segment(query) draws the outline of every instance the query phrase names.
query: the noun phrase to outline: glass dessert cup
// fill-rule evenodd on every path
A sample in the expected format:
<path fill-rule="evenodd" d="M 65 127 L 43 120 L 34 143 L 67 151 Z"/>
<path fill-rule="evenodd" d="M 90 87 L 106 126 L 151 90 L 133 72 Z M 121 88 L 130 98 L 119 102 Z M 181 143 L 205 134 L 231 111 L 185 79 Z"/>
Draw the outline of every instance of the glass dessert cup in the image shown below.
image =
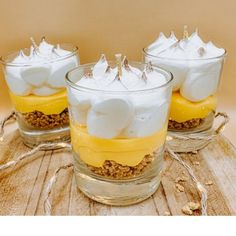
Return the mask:
<path fill-rule="evenodd" d="M 178 139 L 178 135 L 186 137 L 191 134 L 204 139 L 205 138 L 212 134 L 213 130 L 212 128 L 217 107 L 217 91 L 218 89 L 224 61 L 226 56 L 226 52 L 222 55 L 214 58 L 194 59 L 179 59 L 165 58 L 151 55 L 147 52 L 147 48 L 143 49 L 144 61 L 149 62 L 164 69 L 169 70 L 173 75 L 173 91 L 171 100 L 169 121 L 168 126 L 168 137 L 169 135 L 168 143 L 172 149 L 177 152 L 189 152 L 201 149 L 209 143 L 209 141 L 203 140 L 186 140 Z"/>
<path fill-rule="evenodd" d="M 1 57 L 5 78 L 9 89 L 9 93 L 16 115 L 20 134 L 25 144 L 30 147 L 33 147 L 42 143 L 51 143 L 70 140 L 68 104 L 67 101 L 65 83 L 65 74 L 71 69 L 75 68 L 79 64 L 78 47 L 67 44 L 60 45 L 60 50 L 66 50 L 69 54 L 65 56 L 59 56 L 50 60 L 42 59 L 41 61 L 33 62 L 14 62 L 14 58 L 20 57 L 25 58 L 30 58 L 30 54 L 32 54 L 32 49 L 24 49 L 17 53 L 12 54 L 6 57 Z"/>
<path fill-rule="evenodd" d="M 90 73 L 95 64 L 87 64 L 70 71 L 66 76 L 69 104 L 70 121 L 71 139 L 74 157 L 75 175 L 78 188 L 86 195 L 94 200 L 105 204 L 114 205 L 130 205 L 141 201 L 147 198 L 155 192 L 159 185 L 160 181 L 163 162 L 164 147 L 167 131 L 167 124 L 171 91 L 171 87 L 172 75 L 168 72 L 153 65 L 153 69 L 165 77 L 166 81 L 162 86 L 144 90 L 128 91 L 112 91 L 100 89 L 89 88 L 76 84 L 85 75 Z M 135 121 L 135 116 L 140 108 L 145 109 L 146 118 L 148 115 L 151 119 L 146 123 L 142 115 Z M 146 65 L 145 63 L 130 62 L 130 65 L 139 69 L 143 70 Z M 138 101 L 152 101 L 149 107 L 145 105 L 138 107 Z M 108 62 L 111 67 L 115 66 L 117 62 Z M 117 132 L 116 137 L 109 137 L 113 132 Z M 93 116 L 95 111 L 98 112 L 95 118 Z M 149 133 L 145 135 L 141 135 L 142 132 Z M 102 135 L 97 135 L 92 132 L 99 133 Z M 126 108 L 128 104 L 128 111 Z"/>

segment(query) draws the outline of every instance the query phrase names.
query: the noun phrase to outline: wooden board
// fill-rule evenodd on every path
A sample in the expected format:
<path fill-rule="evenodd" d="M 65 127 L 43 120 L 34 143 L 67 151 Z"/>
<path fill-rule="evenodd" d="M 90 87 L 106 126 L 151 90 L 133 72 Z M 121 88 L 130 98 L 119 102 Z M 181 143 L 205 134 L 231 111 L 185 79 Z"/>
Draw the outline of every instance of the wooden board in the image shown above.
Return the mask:
<path fill-rule="evenodd" d="M 188 201 L 200 201 L 199 195 L 189 176 L 186 182 L 180 183 L 185 187 L 185 192 L 177 192 L 175 185 L 175 179 L 184 174 L 188 176 L 186 170 L 178 163 L 171 158 L 166 153 L 165 158 L 165 166 L 160 187 L 154 195 L 141 203 L 135 205 L 123 207 L 113 207 L 94 202 L 86 197 L 77 189 L 72 168 L 65 171 L 61 170 L 58 181 L 52 191 L 53 206 L 52 215 L 164 215 L 169 212 L 172 215 L 184 215 L 181 209 Z M 45 190 L 49 180 L 52 176 L 57 168 L 72 161 L 72 154 L 68 151 L 57 150 L 53 151 L 42 151 L 13 168 L 6 170 L 0 172 L 0 215 L 44 215 L 43 203 L 45 198 Z M 236 151 L 232 144 L 223 136 L 220 136 L 205 148 L 196 154 L 181 154 L 181 156 L 193 169 L 197 177 L 203 184 L 211 180 L 213 184 L 206 187 L 208 191 L 208 215 L 236 215 Z M 0 144 L 0 164 L 15 158 L 20 154 L 30 149 L 23 144 L 17 130 L 15 130 L 6 136 L 6 141 Z M 198 215 L 199 211 L 194 214 Z"/>

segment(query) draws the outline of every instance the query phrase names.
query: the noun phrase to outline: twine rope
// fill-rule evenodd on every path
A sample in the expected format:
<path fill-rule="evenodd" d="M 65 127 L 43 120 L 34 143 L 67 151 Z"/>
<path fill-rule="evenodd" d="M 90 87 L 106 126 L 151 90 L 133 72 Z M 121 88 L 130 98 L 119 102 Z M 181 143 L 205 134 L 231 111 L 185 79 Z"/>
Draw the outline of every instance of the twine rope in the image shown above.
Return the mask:
<path fill-rule="evenodd" d="M 171 149 L 167 144 L 166 148 L 171 157 L 178 162 L 186 169 L 192 180 L 195 183 L 196 187 L 200 194 L 201 202 L 201 215 L 203 216 L 207 216 L 207 201 L 208 197 L 206 188 L 203 185 L 196 177 L 191 167 L 186 163 L 173 151 Z M 51 200 L 50 202 L 50 197 L 52 190 L 53 187 L 57 180 L 57 177 L 61 169 L 67 169 L 70 167 L 74 165 L 70 164 L 69 163 L 70 166 L 68 168 L 68 165 L 64 166 L 58 168 L 55 173 L 51 178 L 47 187 L 47 192 L 46 197 L 44 202 L 44 206 L 45 214 L 47 215 L 51 215 L 52 205 Z M 215 118 L 219 117 L 223 117 L 224 119 L 223 120 L 220 124 L 214 131 L 212 135 L 208 138 L 209 137 L 202 137 L 198 136 L 187 138 L 188 139 L 207 140 L 211 140 L 221 133 L 229 121 L 229 118 L 227 114 L 222 112 L 218 112 L 215 116 Z M 179 135 L 182 140 L 186 140 L 187 139 L 183 136 Z"/>
<path fill-rule="evenodd" d="M 175 152 L 170 149 L 167 143 L 167 150 L 171 157 L 175 160 L 179 162 L 187 171 L 191 178 L 195 184 L 201 196 L 201 214 L 206 217 L 207 214 L 207 191 L 201 183 L 196 177 L 193 171 L 190 166 L 181 159 Z M 23 160 L 44 149 L 67 148 L 71 149 L 71 144 L 63 142 L 57 143 L 44 143 L 40 144 L 29 151 L 18 156 L 16 160 L 10 161 L 0 166 L 0 171 L 16 165 Z M 51 215 L 52 207 L 52 202 L 50 198 L 53 188 L 57 181 L 59 174 L 61 170 L 66 170 L 74 166 L 72 163 L 59 167 L 51 178 L 47 186 L 46 191 L 46 197 L 44 201 L 44 210 L 46 215 Z M 211 140 L 221 133 L 226 125 L 229 121 L 229 118 L 227 114 L 222 112 L 218 112 L 214 117 L 222 117 L 224 118 L 218 127 L 214 130 L 213 134 L 208 137 L 204 137 L 196 135 L 191 134 L 186 136 L 178 135 L 174 135 L 174 137 L 183 140 L 189 139 L 200 140 Z M 2 138 L 4 133 L 4 127 L 7 121 L 11 119 L 15 119 L 15 112 L 13 112 L 1 122 L 0 138 Z"/>
<path fill-rule="evenodd" d="M 174 152 L 167 146 L 166 148 L 171 157 L 182 165 L 187 171 L 192 180 L 195 184 L 198 191 L 199 191 L 201 198 L 201 215 L 203 216 L 207 216 L 207 198 L 208 200 L 207 192 L 206 188 L 203 185 L 197 178 L 194 173 L 191 167 L 186 163 Z M 44 209 L 45 215 L 50 216 L 52 211 L 52 200 L 50 200 L 50 195 L 51 197 L 52 190 L 57 181 L 58 177 L 59 174 L 61 170 L 66 170 L 73 166 L 73 164 L 71 163 L 60 167 L 56 170 L 54 174 L 49 181 L 49 182 L 46 189 L 46 197 L 44 201 Z"/>
<path fill-rule="evenodd" d="M 194 173 L 191 167 L 185 162 L 174 152 L 167 146 L 166 148 L 171 157 L 181 164 L 186 169 L 192 180 L 195 184 L 201 196 L 201 215 L 203 216 L 207 216 L 207 191 L 206 189 L 197 178 Z"/>
<path fill-rule="evenodd" d="M 44 201 L 44 209 L 45 215 L 49 216 L 51 215 L 52 207 L 52 203 L 50 199 L 50 198 L 52 191 L 54 185 L 55 185 L 58 178 L 58 176 L 61 170 L 66 170 L 70 168 L 71 167 L 73 167 L 73 164 L 71 163 L 60 167 L 56 170 L 54 174 L 49 181 L 49 182 L 46 189 L 46 197 Z"/>
<path fill-rule="evenodd" d="M 16 120 L 16 114 L 13 110 L 11 113 L 0 122 L 0 141 L 3 141 L 3 137 L 5 132 L 4 129 L 8 121 L 12 120 Z"/>
<path fill-rule="evenodd" d="M 20 155 L 14 160 L 8 162 L 4 164 L 0 165 L 0 171 L 1 171 L 10 167 L 12 167 L 16 165 L 20 162 L 36 153 L 39 151 L 46 149 L 56 148 L 60 149 L 61 148 L 67 148 L 71 149 L 71 145 L 67 143 L 63 142 L 59 142 L 61 143 L 44 143 L 40 144 L 27 152 L 24 153 Z"/>

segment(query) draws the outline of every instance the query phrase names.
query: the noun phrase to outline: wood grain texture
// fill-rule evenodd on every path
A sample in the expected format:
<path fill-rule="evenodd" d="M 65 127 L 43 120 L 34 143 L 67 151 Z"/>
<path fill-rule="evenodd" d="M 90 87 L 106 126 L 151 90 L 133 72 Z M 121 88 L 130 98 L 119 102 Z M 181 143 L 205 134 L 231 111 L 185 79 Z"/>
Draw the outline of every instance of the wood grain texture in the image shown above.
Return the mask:
<path fill-rule="evenodd" d="M 160 186 L 154 195 L 148 199 L 136 205 L 121 207 L 113 207 L 94 202 L 82 194 L 77 188 L 72 168 L 60 172 L 57 183 L 55 185 L 51 196 L 53 200 L 52 215 L 164 215 L 168 214 L 173 215 L 184 215 L 181 209 L 187 202 L 192 201 L 199 202 L 200 197 L 193 183 L 184 168 L 178 163 L 166 154 L 162 180 Z M 19 164 L 13 168 L 0 172 L 0 215 L 44 215 L 43 203 L 45 198 L 45 190 L 48 182 L 58 167 L 72 162 L 72 154 L 68 151 L 56 150 L 54 151 L 42 151 Z M 236 151 L 232 144 L 223 136 L 220 136 L 213 142 L 196 154 L 181 154 L 181 158 L 189 164 L 193 169 L 196 176 L 203 184 L 212 181 L 212 185 L 206 185 L 208 192 L 208 215 L 236 215 Z M 22 142 L 17 131 L 12 131 L 7 137 L 6 141 L 0 144 L 0 164 L 15 158 L 22 153 L 29 150 Z M 184 175 L 188 179 L 180 184 L 184 187 L 184 192 L 178 192 L 175 185 L 176 178 Z M 198 216 L 201 212 L 195 212 Z"/>

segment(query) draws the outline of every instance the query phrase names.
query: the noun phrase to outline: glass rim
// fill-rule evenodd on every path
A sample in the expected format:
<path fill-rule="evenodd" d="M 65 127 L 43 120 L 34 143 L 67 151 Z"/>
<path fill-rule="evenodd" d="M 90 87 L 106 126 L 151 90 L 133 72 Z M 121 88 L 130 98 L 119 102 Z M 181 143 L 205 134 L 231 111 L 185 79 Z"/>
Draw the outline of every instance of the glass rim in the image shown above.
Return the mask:
<path fill-rule="evenodd" d="M 142 53 L 143 52 L 145 56 L 147 56 L 158 59 L 163 59 L 173 61 L 205 61 L 212 60 L 216 59 L 225 58 L 227 54 L 227 50 L 226 49 L 222 49 L 224 50 L 224 53 L 221 55 L 213 57 L 203 58 L 188 59 L 174 58 L 165 57 L 161 56 L 157 56 L 150 53 L 148 53 L 148 47 L 146 47 L 142 49 Z"/>
<path fill-rule="evenodd" d="M 59 45 L 62 47 L 63 50 L 63 46 L 67 46 L 71 47 L 71 50 L 67 50 L 70 51 L 67 55 L 63 56 L 59 56 L 59 57 L 54 59 L 50 59 L 44 60 L 42 57 L 42 60 L 35 62 L 31 63 L 30 61 L 29 63 L 27 62 L 21 63 L 7 62 L 7 60 L 10 56 L 15 54 L 15 55 L 19 54 L 20 51 L 16 51 L 9 54 L 5 56 L 0 56 L 0 62 L 2 65 L 16 67 L 26 67 L 40 64 L 41 65 L 45 65 L 56 62 L 61 61 L 65 59 L 69 58 L 77 54 L 79 49 L 78 46 L 68 43 L 63 43 Z M 28 48 L 24 48 L 21 50 L 31 50 Z"/>
<path fill-rule="evenodd" d="M 160 67 L 153 65 L 151 66 L 153 67 L 159 72 L 167 78 L 167 81 L 163 84 L 152 88 L 135 90 L 123 91 L 116 91 L 90 88 L 83 86 L 79 85 L 74 82 L 69 78 L 72 72 L 76 71 L 85 67 L 90 67 L 96 64 L 98 62 L 91 62 L 93 63 L 88 63 L 80 65 L 71 70 L 67 72 L 65 78 L 67 85 L 75 89 L 80 90 L 95 92 L 100 92 L 108 94 L 128 94 L 132 93 L 132 94 L 136 93 L 140 93 L 140 92 L 144 93 L 153 91 L 157 90 L 161 88 L 168 87 L 166 86 L 171 85 L 171 83 L 173 80 L 173 74 L 170 72 Z M 145 63 L 136 61 L 128 61 L 132 64 L 146 65 L 149 63 Z M 109 60 L 108 63 L 113 63 L 115 64 L 117 62 Z"/>

